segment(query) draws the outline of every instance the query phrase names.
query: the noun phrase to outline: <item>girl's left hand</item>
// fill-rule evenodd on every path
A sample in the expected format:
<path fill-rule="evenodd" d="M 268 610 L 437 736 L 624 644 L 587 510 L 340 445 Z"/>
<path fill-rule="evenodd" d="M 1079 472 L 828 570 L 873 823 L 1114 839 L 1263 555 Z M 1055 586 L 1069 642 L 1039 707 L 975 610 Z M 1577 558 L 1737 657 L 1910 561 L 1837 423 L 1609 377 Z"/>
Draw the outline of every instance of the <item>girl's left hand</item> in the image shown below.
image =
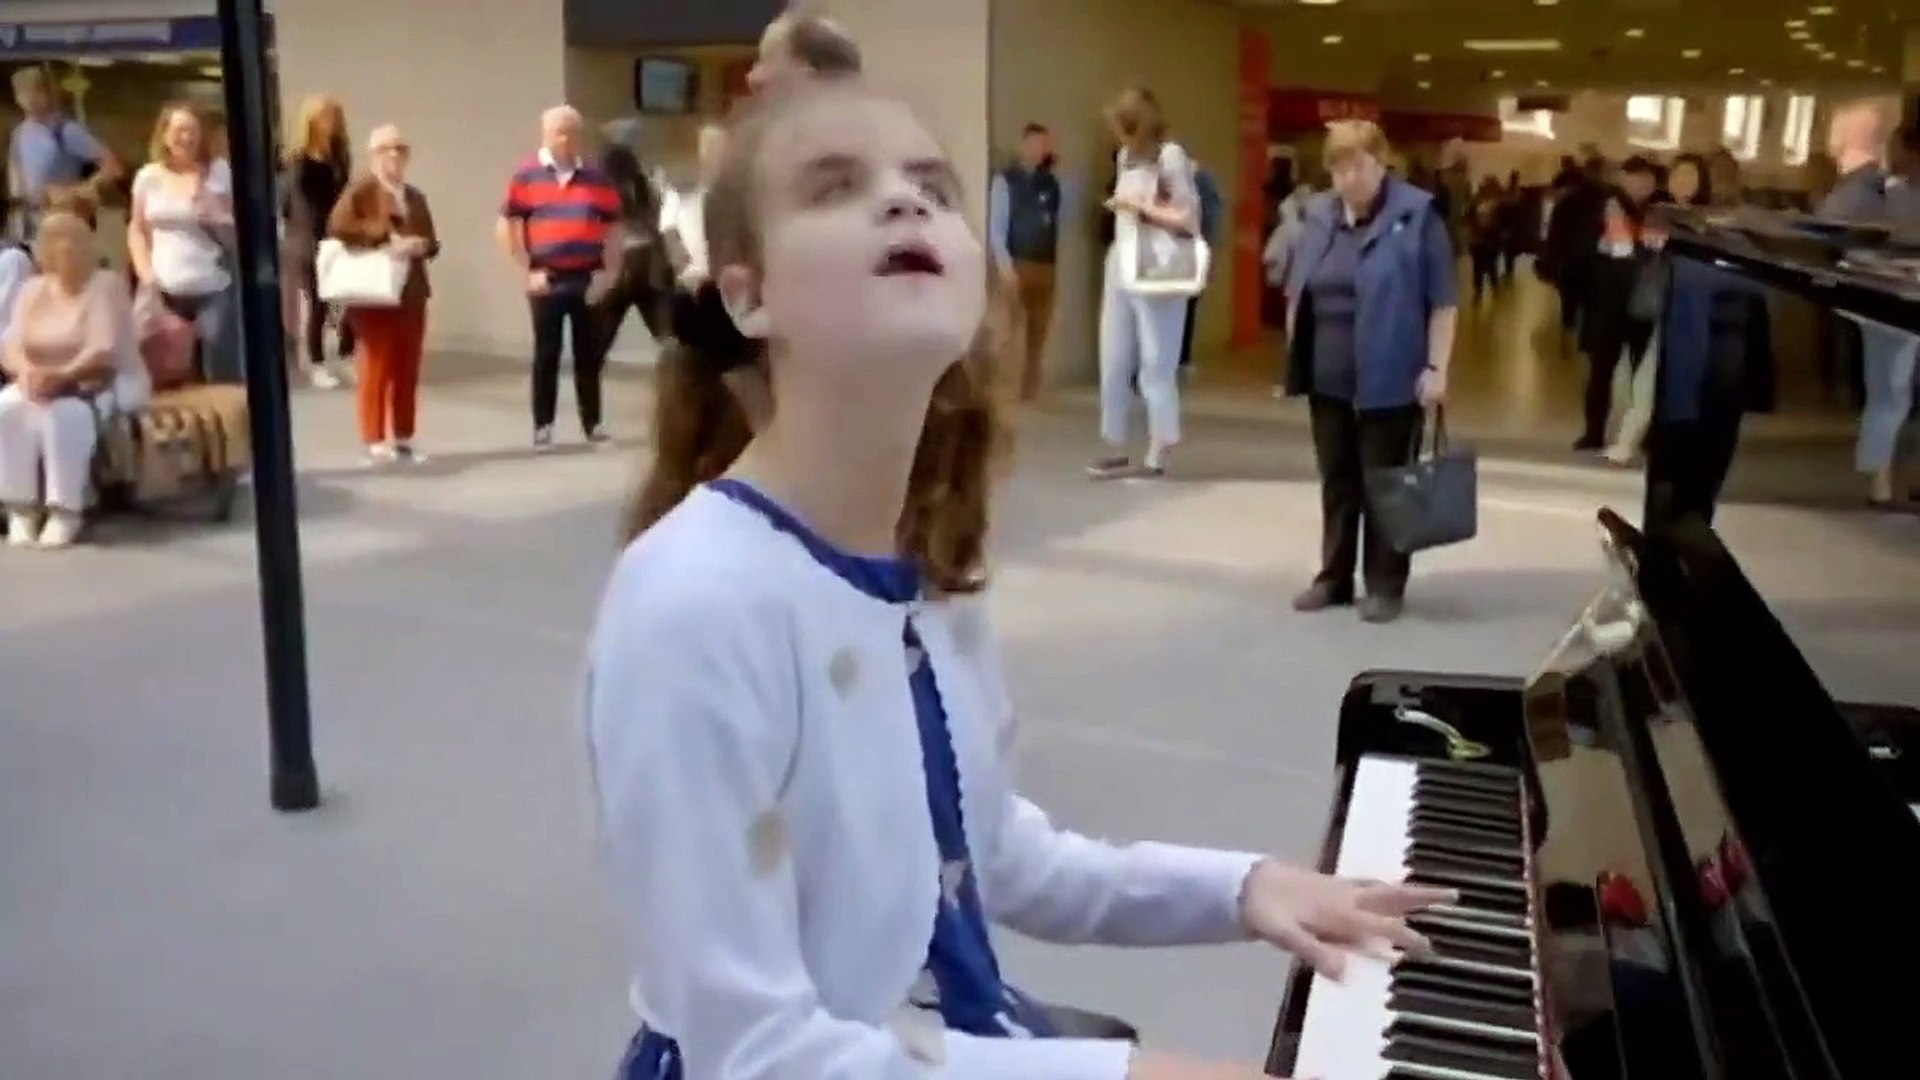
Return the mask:
<path fill-rule="evenodd" d="M 1423 953 L 1430 947 L 1425 938 L 1407 924 L 1406 917 L 1437 904 L 1453 903 L 1458 897 L 1453 890 L 1421 886 L 1352 881 L 1267 859 L 1256 865 L 1247 878 L 1240 901 L 1242 922 L 1250 934 L 1291 953 L 1324 977 L 1338 980 L 1343 974 L 1348 954 Z"/>

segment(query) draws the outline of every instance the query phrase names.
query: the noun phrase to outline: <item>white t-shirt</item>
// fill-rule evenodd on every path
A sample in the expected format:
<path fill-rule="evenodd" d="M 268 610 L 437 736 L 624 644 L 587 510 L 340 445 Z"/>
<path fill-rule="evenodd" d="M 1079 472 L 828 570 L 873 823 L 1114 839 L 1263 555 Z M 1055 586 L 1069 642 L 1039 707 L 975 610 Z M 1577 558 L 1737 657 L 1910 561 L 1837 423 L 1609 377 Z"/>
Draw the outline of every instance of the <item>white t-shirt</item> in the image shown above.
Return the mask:
<path fill-rule="evenodd" d="M 706 278 L 710 273 L 708 250 L 704 228 L 704 189 L 696 188 L 683 192 L 669 187 L 663 197 L 660 218 L 660 230 L 663 235 L 670 231 L 677 234 L 688 255 L 689 271 Z"/>
<path fill-rule="evenodd" d="M 166 293 L 195 297 L 224 291 L 231 281 L 222 244 L 201 220 L 192 198 L 168 187 L 165 167 L 149 163 L 136 173 L 132 186 L 134 199 L 143 206 L 149 230 L 150 263 L 154 285 Z M 206 173 L 202 195 L 231 208 L 232 178 L 227 160 L 215 159 Z"/>

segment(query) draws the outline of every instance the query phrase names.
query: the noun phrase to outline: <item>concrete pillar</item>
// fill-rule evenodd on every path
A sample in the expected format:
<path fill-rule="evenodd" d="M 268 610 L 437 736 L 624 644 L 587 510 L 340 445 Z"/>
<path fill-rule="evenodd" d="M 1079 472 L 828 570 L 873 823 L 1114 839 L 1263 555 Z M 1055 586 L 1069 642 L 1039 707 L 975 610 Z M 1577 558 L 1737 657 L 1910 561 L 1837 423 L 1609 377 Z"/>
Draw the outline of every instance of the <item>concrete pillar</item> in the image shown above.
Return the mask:
<path fill-rule="evenodd" d="M 988 128 L 991 0 L 828 0 L 821 6 L 859 41 L 869 81 L 885 92 L 898 95 L 917 111 L 945 147 L 967 185 L 967 208 L 977 225 L 985 221 L 986 189 L 990 170 Z"/>
<path fill-rule="evenodd" d="M 288 126 L 296 120 L 302 97 L 329 92 L 344 103 L 357 162 L 364 162 L 367 134 L 386 121 L 400 125 L 414 148 L 411 181 L 426 193 L 444 248 L 434 270 L 428 337 L 430 348 L 527 356 L 531 335 L 521 283 L 494 246 L 494 223 L 514 164 L 538 147 L 540 112 L 565 100 L 563 0 L 415 0 L 398 6 L 391 0 L 274 0 L 281 102 Z"/>

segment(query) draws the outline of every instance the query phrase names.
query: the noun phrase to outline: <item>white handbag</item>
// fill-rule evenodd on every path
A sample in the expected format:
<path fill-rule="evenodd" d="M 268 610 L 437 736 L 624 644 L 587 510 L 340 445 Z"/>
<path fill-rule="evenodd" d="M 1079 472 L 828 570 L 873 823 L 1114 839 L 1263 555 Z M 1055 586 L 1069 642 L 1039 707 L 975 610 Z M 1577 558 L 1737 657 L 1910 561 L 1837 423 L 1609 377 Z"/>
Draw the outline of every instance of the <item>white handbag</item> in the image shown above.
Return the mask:
<path fill-rule="evenodd" d="M 1178 233 L 1146 222 L 1137 214 L 1123 213 L 1116 217 L 1114 239 L 1119 260 L 1120 288 L 1139 295 L 1193 297 L 1205 290 L 1210 269 L 1211 249 L 1206 240 L 1196 232 L 1189 234 Z M 1190 183 L 1194 173 L 1189 169 Z"/>
<path fill-rule="evenodd" d="M 397 307 L 400 303 L 410 268 L 408 261 L 386 248 L 350 248 L 337 239 L 328 238 L 319 243 L 316 255 L 317 292 L 322 301 L 349 307 Z"/>

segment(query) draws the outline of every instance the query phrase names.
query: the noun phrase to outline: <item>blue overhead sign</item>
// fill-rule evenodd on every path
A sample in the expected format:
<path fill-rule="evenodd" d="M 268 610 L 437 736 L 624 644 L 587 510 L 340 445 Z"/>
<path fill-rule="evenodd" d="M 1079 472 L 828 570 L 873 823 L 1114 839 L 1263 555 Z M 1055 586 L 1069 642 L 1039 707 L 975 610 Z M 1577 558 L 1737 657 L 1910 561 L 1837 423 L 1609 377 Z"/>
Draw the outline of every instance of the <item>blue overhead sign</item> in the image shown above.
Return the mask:
<path fill-rule="evenodd" d="M 220 44 L 219 22 L 212 16 L 55 22 L 0 23 L 0 57 L 60 58 L 65 57 L 153 53 L 218 51 Z"/>

